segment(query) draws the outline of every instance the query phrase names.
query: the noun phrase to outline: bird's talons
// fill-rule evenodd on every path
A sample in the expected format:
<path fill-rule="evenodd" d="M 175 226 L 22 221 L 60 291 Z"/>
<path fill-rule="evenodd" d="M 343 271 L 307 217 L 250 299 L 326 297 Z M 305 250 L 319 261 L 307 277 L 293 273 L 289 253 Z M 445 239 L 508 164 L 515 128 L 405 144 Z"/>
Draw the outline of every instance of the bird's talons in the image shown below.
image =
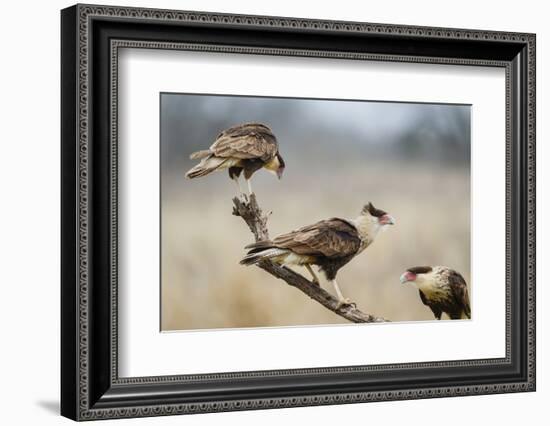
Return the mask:
<path fill-rule="evenodd" d="M 315 278 L 311 280 L 312 283 L 317 286 L 320 286 L 320 283 L 318 279 L 316 278 Z"/>
<path fill-rule="evenodd" d="M 338 301 L 336 309 L 339 310 L 342 308 L 349 307 L 357 308 L 356 307 L 357 305 L 348 298 L 344 298 L 339 300 Z"/>

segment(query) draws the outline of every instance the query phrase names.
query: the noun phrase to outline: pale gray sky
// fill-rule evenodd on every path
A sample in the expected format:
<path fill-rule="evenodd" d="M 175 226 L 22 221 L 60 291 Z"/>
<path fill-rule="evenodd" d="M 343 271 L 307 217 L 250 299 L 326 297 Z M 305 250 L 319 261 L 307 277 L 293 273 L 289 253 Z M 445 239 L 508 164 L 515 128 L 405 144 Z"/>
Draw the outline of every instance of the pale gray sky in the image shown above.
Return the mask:
<path fill-rule="evenodd" d="M 348 150 L 351 158 L 359 158 L 366 155 L 370 158 L 388 158 L 404 160 L 453 162 L 469 168 L 470 146 L 470 105 L 430 104 L 278 98 L 174 94 L 161 94 L 161 109 L 162 161 L 165 173 L 169 173 L 172 167 L 186 167 L 189 163 L 188 157 L 191 152 L 208 147 L 219 132 L 230 126 L 243 122 L 258 121 L 270 125 L 279 141 L 281 151 L 291 156 L 293 152 L 303 150 L 315 151 L 318 156 L 333 156 L 335 147 Z"/>

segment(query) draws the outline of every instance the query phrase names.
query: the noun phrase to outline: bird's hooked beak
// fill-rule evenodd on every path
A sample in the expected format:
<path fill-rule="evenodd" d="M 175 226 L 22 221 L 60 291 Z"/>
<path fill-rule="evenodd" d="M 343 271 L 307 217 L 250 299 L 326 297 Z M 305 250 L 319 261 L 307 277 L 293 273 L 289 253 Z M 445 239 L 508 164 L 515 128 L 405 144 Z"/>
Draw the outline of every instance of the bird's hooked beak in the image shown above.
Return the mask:
<path fill-rule="evenodd" d="M 395 219 L 391 216 L 387 214 L 384 215 L 379 218 L 379 223 L 382 225 L 393 225 L 396 223 Z"/>
<path fill-rule="evenodd" d="M 415 281 L 416 279 L 416 274 L 413 273 L 409 271 L 407 271 L 400 276 L 400 280 L 401 284 L 403 284 L 411 281 Z"/>

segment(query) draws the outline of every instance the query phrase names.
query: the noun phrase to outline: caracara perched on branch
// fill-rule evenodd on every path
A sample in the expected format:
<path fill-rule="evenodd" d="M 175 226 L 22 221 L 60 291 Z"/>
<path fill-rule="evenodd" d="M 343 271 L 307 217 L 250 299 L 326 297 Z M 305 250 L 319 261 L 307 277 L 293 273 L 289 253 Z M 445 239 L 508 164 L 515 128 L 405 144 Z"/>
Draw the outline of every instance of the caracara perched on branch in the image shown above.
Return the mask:
<path fill-rule="evenodd" d="M 319 280 L 310 265 L 318 265 L 320 270 L 333 285 L 337 294 L 340 306 L 350 304 L 349 299 L 344 298 L 335 279 L 338 270 L 366 248 L 373 242 L 381 228 L 395 223 L 394 219 L 384 211 L 375 208 L 372 203 L 368 203 L 357 218 L 353 220 L 334 218 L 320 221 L 316 223 L 279 236 L 272 240 L 256 242 L 245 247 L 250 250 L 240 263 L 246 265 L 254 264 L 264 260 L 270 260 L 278 264 L 291 265 L 301 265 L 306 267 L 312 275 L 314 284 L 319 284 Z"/>
<path fill-rule="evenodd" d="M 237 183 L 240 192 L 242 193 L 238 176 L 243 172 L 248 185 L 249 194 L 253 194 L 250 179 L 257 170 L 264 168 L 281 178 L 285 167 L 284 160 L 278 152 L 278 142 L 270 128 L 262 123 L 246 123 L 229 128 L 219 134 L 208 150 L 198 151 L 190 155 L 190 159 L 201 159 L 201 162 L 187 172 L 185 176 L 191 179 L 207 175 L 215 171 L 228 169 L 229 177 Z"/>
<path fill-rule="evenodd" d="M 422 266 L 409 268 L 400 278 L 401 283 L 405 283 L 409 282 L 419 289 L 419 294 L 423 304 L 428 306 L 432 311 L 436 319 L 441 320 L 442 313 L 446 313 L 451 319 L 460 319 L 471 318 L 470 304 L 467 285 L 461 274 L 454 270 L 443 266 Z"/>

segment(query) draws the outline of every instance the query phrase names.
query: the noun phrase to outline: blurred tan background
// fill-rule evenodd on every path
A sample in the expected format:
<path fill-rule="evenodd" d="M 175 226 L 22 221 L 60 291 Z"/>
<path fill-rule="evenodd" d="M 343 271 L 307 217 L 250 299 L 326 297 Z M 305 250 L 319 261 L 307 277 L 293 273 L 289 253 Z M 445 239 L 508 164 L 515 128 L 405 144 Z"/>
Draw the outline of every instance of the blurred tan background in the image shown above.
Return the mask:
<path fill-rule="evenodd" d="M 276 135 L 287 166 L 282 181 L 262 170 L 253 177 L 253 188 L 264 211 L 272 211 L 269 224 L 271 237 L 327 217 L 354 218 L 368 201 L 395 217 L 398 223 L 380 235 L 371 246 L 339 271 L 338 280 L 343 293 L 364 311 L 396 321 L 434 320 L 431 311 L 421 303 L 416 288 L 400 284 L 399 277 L 407 267 L 422 265 L 446 265 L 461 272 L 470 286 L 470 106 L 444 105 L 188 95 L 182 94 L 161 94 L 161 101 L 161 239 L 161 330 L 284 326 L 341 323 L 347 322 L 308 298 L 302 293 L 253 266 L 245 267 L 238 264 L 244 253 L 244 246 L 254 240 L 243 219 L 232 216 L 232 197 L 237 194 L 235 185 L 223 171 L 195 180 L 185 180 L 184 173 L 195 163 L 187 158 L 191 152 L 208 147 L 220 131 L 234 124 L 249 121 L 259 121 L 269 125 Z M 333 293 L 330 283 L 322 281 L 322 287 Z M 305 268 L 296 269 L 307 277 Z"/>

